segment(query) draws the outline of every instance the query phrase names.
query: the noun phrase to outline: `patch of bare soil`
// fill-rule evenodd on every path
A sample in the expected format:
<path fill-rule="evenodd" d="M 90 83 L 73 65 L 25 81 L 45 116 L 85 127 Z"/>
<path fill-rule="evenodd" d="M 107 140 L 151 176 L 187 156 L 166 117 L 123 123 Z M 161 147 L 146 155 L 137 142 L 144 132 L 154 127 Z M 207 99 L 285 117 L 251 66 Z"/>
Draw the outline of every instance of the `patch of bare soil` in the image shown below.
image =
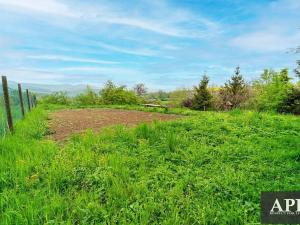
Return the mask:
<path fill-rule="evenodd" d="M 159 120 L 162 121 L 175 119 L 181 116 L 174 115 L 157 113 L 137 111 L 128 110 L 106 109 L 80 109 L 78 110 L 63 110 L 54 112 L 50 114 L 50 122 L 49 122 L 51 133 L 52 133 L 51 138 L 57 141 L 65 140 L 72 134 L 77 133 L 81 133 L 87 129 L 91 129 L 95 131 L 99 131 L 103 128 L 111 125 L 122 124 L 128 126 L 132 126 L 144 122 L 149 123 L 155 120 Z"/>

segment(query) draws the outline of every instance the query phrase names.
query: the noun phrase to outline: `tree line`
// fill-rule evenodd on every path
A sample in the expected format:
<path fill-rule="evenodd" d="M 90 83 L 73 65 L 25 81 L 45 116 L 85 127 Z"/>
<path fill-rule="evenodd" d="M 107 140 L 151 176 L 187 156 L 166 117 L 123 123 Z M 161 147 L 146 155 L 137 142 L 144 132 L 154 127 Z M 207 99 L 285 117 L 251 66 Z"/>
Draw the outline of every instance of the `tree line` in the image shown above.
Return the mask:
<path fill-rule="evenodd" d="M 197 87 L 194 87 L 193 95 L 183 101 L 183 105 L 194 109 L 201 110 L 215 109 L 216 110 L 230 110 L 235 108 L 252 109 L 260 111 L 274 111 L 282 113 L 287 113 L 300 114 L 300 84 L 291 82 L 291 78 L 288 73 L 288 69 L 283 69 L 280 71 L 276 71 L 269 69 L 264 70 L 259 79 L 257 79 L 253 82 L 247 84 L 238 66 L 231 78 L 222 86 L 216 89 L 212 89 L 208 87 L 209 79 L 205 74 Z"/>
<path fill-rule="evenodd" d="M 204 111 L 209 110 L 222 110 L 226 111 L 238 108 L 262 111 L 272 111 L 282 113 L 300 114 L 300 82 L 295 83 L 289 74 L 288 69 L 284 69 L 277 71 L 270 69 L 264 70 L 260 77 L 252 82 L 247 82 L 242 74 L 239 65 L 229 80 L 223 86 L 209 87 L 209 77 L 207 74 L 203 75 L 198 85 L 191 89 L 179 89 L 169 92 L 160 91 L 156 92 L 147 92 L 146 86 L 141 83 L 135 85 L 133 89 L 129 89 L 125 86 L 118 86 L 111 81 L 107 81 L 103 88 L 97 92 L 88 86 L 85 92 L 80 94 L 73 98 L 69 97 L 66 92 L 58 92 L 47 96 L 43 96 L 41 100 L 46 103 L 55 104 L 78 105 L 82 106 L 95 105 L 129 105 L 147 103 L 154 103 L 168 105 L 171 107 L 186 107 L 191 109 Z M 297 61 L 297 67 L 294 71 L 297 77 L 300 78 L 300 61 Z"/>

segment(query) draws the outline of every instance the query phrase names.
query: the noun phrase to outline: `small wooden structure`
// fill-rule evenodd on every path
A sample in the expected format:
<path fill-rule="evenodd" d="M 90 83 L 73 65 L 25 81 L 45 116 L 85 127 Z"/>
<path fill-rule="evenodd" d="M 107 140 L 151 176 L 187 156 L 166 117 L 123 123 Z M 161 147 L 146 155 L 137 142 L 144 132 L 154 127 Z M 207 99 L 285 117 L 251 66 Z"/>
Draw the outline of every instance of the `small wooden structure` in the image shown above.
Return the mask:
<path fill-rule="evenodd" d="M 147 107 L 151 107 L 160 108 L 168 109 L 168 106 L 156 104 L 143 104 L 143 106 Z"/>
<path fill-rule="evenodd" d="M 231 110 L 233 106 L 233 104 L 229 101 L 227 101 L 225 105 L 225 110 Z"/>

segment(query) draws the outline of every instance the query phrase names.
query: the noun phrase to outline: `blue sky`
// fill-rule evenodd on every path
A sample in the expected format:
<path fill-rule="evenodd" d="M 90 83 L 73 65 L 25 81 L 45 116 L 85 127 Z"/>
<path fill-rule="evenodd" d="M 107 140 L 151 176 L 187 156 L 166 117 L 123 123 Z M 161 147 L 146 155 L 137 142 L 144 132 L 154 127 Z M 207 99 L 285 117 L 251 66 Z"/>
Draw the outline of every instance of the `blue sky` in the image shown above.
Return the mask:
<path fill-rule="evenodd" d="M 300 0 L 294 0 L 178 0 L 117 0 L 113 1 L 91 0 L 45 0 L 41 1 L 31 0 L 0 0 L 0 71 L 11 80 L 28 83 L 61 84 L 91 84 L 99 87 L 108 79 L 131 87 L 136 83 L 143 82 L 152 90 L 162 89 L 169 90 L 181 87 L 189 87 L 197 83 L 205 71 L 211 77 L 211 84 L 221 84 L 230 78 L 235 67 L 239 65 L 243 74 L 249 81 L 258 76 L 264 68 L 280 69 L 286 67 L 292 71 L 298 56 L 287 51 L 300 44 Z"/>

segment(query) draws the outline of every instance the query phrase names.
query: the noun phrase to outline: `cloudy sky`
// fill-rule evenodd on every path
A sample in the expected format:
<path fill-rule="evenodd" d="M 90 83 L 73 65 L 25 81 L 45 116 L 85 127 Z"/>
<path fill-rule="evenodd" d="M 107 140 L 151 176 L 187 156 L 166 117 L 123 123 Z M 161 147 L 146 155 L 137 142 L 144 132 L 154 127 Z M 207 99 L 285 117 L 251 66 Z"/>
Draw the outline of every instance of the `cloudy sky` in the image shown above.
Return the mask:
<path fill-rule="evenodd" d="M 300 0 L 294 0 L 178 0 L 116 0 L 112 1 L 94 0 L 0 0 L 0 73 L 7 75 L 10 80 L 31 83 L 60 84 L 92 84 L 100 87 L 107 79 L 130 86 L 142 81 L 151 89 L 173 89 L 177 87 L 189 87 L 196 83 L 205 71 L 210 76 L 212 84 L 221 84 L 231 76 L 235 67 L 239 64 L 242 72 L 248 81 L 259 75 L 264 68 L 280 69 L 286 67 L 293 71 L 297 55 L 289 53 L 289 49 L 300 45 Z"/>

